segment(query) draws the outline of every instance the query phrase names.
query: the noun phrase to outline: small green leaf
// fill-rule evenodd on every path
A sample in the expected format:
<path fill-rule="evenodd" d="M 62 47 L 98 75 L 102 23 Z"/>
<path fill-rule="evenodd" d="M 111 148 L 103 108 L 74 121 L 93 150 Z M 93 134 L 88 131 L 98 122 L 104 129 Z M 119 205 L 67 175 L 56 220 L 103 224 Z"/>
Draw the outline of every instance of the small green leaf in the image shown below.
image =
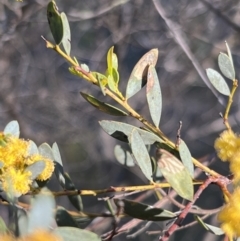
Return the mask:
<path fill-rule="evenodd" d="M 175 191 L 182 197 L 188 200 L 192 200 L 193 198 L 193 186 L 192 179 L 189 172 L 188 171 L 180 161 L 174 156 L 168 152 L 162 149 L 158 149 L 156 154 L 157 162 L 162 174 L 164 177 Z"/>
<path fill-rule="evenodd" d="M 54 218 L 54 214 L 55 202 L 54 198 L 50 191 L 46 188 L 43 188 L 39 194 L 32 200 L 31 205 L 31 209 L 28 216 L 28 221 L 29 219 L 28 226 L 28 233 L 35 231 L 37 229 L 42 229 L 49 230 L 49 229 L 53 223 Z"/>
<path fill-rule="evenodd" d="M 54 39 L 57 45 L 58 45 L 61 43 L 63 36 L 64 32 L 63 28 L 63 24 L 61 16 L 59 12 L 58 11 L 57 5 L 56 5 L 55 1 L 52 0 L 48 5 L 47 10 L 47 17 L 50 28 L 51 31 Z"/>
<path fill-rule="evenodd" d="M 116 116 L 128 116 L 128 114 L 120 109 L 106 103 L 102 102 L 98 100 L 94 97 L 91 95 L 85 94 L 87 93 L 80 92 L 80 93 L 84 99 L 99 110 L 108 114 Z"/>
<path fill-rule="evenodd" d="M 41 144 L 38 148 L 40 156 L 41 155 L 45 157 L 51 159 L 49 160 L 54 160 L 54 158 L 53 154 L 52 149 L 47 143 L 45 143 Z"/>
<path fill-rule="evenodd" d="M 29 144 L 28 155 L 31 156 L 32 155 L 39 154 L 39 151 L 37 145 L 31 140 L 30 139 Z"/>
<path fill-rule="evenodd" d="M 116 54 L 114 52 L 112 55 L 112 67 L 116 69 L 117 71 L 118 69 L 118 59 Z"/>
<path fill-rule="evenodd" d="M 114 154 L 119 163 L 122 163 L 120 164 L 125 165 L 129 167 L 135 166 L 134 160 L 133 159 L 129 151 L 124 150 L 120 145 L 116 145 L 114 149 Z"/>
<path fill-rule="evenodd" d="M 235 72 L 234 67 L 230 59 L 226 54 L 222 53 L 220 53 L 218 57 L 218 64 L 220 69 L 224 76 L 232 80 L 236 79 L 235 78 Z"/>
<path fill-rule="evenodd" d="M 206 70 L 207 75 L 209 79 L 212 84 L 216 89 L 218 91 L 222 94 L 228 96 L 230 95 L 230 91 L 228 86 L 226 82 L 222 76 L 216 71 L 212 69 L 210 69 L 210 68 Z"/>
<path fill-rule="evenodd" d="M 7 231 L 8 230 L 6 225 L 3 219 L 0 217 L 0 234 L 5 234 Z"/>
<path fill-rule="evenodd" d="M 195 215 L 195 219 L 197 220 L 199 224 L 208 231 L 216 235 L 223 235 L 224 233 L 224 232 L 221 228 L 214 226 L 208 224 L 203 221 L 199 216 Z"/>
<path fill-rule="evenodd" d="M 150 145 L 155 143 L 156 142 L 163 142 L 163 140 L 154 134 L 150 132 L 149 132 L 128 124 L 120 122 L 103 120 L 99 122 L 104 131 L 110 135 L 111 136 L 121 141 L 129 143 L 128 138 L 134 128 L 137 129 L 143 140 L 145 144 L 146 145 Z"/>
<path fill-rule="evenodd" d="M 8 135 L 8 134 L 18 138 L 20 135 L 20 130 L 18 122 L 15 120 L 10 122 L 9 122 L 4 129 L 3 133 L 6 135 Z"/>
<path fill-rule="evenodd" d="M 134 218 L 151 221 L 164 221 L 172 219 L 176 217 L 176 215 L 170 211 L 159 208 L 155 208 L 155 207 L 129 200 L 125 199 L 114 199 L 115 204 L 119 207 L 123 207 L 123 209 L 124 213 Z"/>
<path fill-rule="evenodd" d="M 113 91 L 115 94 L 118 90 L 118 86 L 115 81 L 112 75 L 108 75 L 108 85 L 111 91 Z"/>
<path fill-rule="evenodd" d="M 61 42 L 65 51 L 67 55 L 70 55 L 71 47 L 71 33 L 69 23 L 66 15 L 63 11 L 61 14 L 61 18 L 63 26 L 63 35 L 62 40 Z"/>
<path fill-rule="evenodd" d="M 142 138 L 138 132 L 138 131 L 135 127 L 129 137 L 129 141 L 131 146 L 132 152 L 141 170 L 148 180 L 152 181 L 152 171 L 151 160 L 149 154 Z"/>
<path fill-rule="evenodd" d="M 60 236 L 63 240 L 64 241 L 81 241 L 79 240 L 86 241 L 101 241 L 101 238 L 96 234 L 87 230 L 71 227 L 56 227 L 58 228 L 54 229 L 53 233 Z"/>
<path fill-rule="evenodd" d="M 108 74 L 112 76 L 113 61 L 113 54 L 114 46 L 113 46 L 108 50 L 107 57 L 107 66 Z"/>
<path fill-rule="evenodd" d="M 185 166 L 191 175 L 192 179 L 194 176 L 194 166 L 192 161 L 192 157 L 190 152 L 186 144 L 182 139 L 179 146 L 179 151 L 180 157 L 184 166 Z"/>
<path fill-rule="evenodd" d="M 58 146 L 56 142 L 54 142 L 52 146 L 52 152 L 54 161 L 58 162 L 62 167 L 63 165 L 60 152 Z"/>
<path fill-rule="evenodd" d="M 93 76 L 97 79 L 98 83 L 99 86 L 104 96 L 106 95 L 104 88 L 106 86 L 108 82 L 108 80 L 106 76 L 100 73 L 96 72 L 92 72 Z"/>
<path fill-rule="evenodd" d="M 69 199 L 72 204 L 78 211 L 82 211 L 83 210 L 83 206 L 81 196 L 79 195 L 74 195 L 72 196 L 68 196 Z M 73 190 L 71 191 L 77 190 L 68 173 L 64 173 L 65 183 L 65 189 L 68 190 Z"/>
<path fill-rule="evenodd" d="M 89 65 L 83 64 L 80 65 L 83 70 L 87 72 L 90 72 L 90 70 L 88 66 Z"/>
<path fill-rule="evenodd" d="M 162 97 L 161 90 L 158 78 L 157 73 L 154 66 L 152 65 L 150 65 L 148 69 L 147 84 L 146 93 L 147 91 L 147 100 L 152 120 L 156 127 L 160 126 L 159 125 L 161 115 L 162 107 Z"/>
<path fill-rule="evenodd" d="M 65 182 L 66 184 L 65 180 L 63 167 L 60 163 L 56 162 L 54 162 L 55 164 L 54 172 L 62 188 L 65 189 Z"/>
<path fill-rule="evenodd" d="M 58 226 L 63 226 L 74 227 L 78 228 L 78 225 L 77 224 L 71 215 L 62 207 L 58 207 L 56 212 L 56 216 L 55 218 Z"/>
<path fill-rule="evenodd" d="M 25 172 L 30 171 L 32 175 L 31 176 L 31 180 L 33 180 L 37 178 L 43 171 L 45 168 L 45 162 L 41 160 L 40 160 L 36 162 L 35 162 L 27 167 L 25 168 Z"/>
<path fill-rule="evenodd" d="M 147 73 L 149 65 L 151 65 L 155 66 L 158 58 L 158 49 L 153 49 L 148 52 L 138 61 L 133 70 L 128 81 L 126 92 L 126 99 L 128 99 L 134 95 L 146 84 L 147 80 Z"/>

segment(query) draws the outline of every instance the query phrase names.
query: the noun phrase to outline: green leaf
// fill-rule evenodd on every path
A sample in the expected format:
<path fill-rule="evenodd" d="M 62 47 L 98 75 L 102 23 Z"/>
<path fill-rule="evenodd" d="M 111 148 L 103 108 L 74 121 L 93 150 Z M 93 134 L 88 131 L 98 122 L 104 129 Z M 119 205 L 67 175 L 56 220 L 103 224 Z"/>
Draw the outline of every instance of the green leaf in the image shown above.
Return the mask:
<path fill-rule="evenodd" d="M 125 165 L 129 167 L 135 166 L 135 164 L 133 159 L 129 151 L 124 150 L 120 145 L 116 145 L 114 149 L 114 154 L 116 158 L 120 164 Z"/>
<path fill-rule="evenodd" d="M 89 65 L 83 64 L 80 65 L 83 70 L 87 72 L 90 72 L 90 70 L 88 66 Z"/>
<path fill-rule="evenodd" d="M 118 91 L 118 86 L 115 81 L 112 75 L 108 75 L 108 85 L 111 91 L 114 91 L 112 92 L 117 93 Z"/>
<path fill-rule="evenodd" d="M 155 66 L 158 58 L 158 49 L 153 49 L 148 52 L 138 61 L 133 70 L 128 81 L 126 92 L 126 99 L 128 99 L 134 95 L 146 84 L 147 80 L 147 73 L 149 65 L 151 65 Z"/>
<path fill-rule="evenodd" d="M 99 122 L 104 131 L 111 136 L 121 141 L 129 143 L 128 138 L 128 137 L 131 133 L 133 129 L 133 128 L 137 129 L 143 140 L 145 144 L 146 145 L 150 145 L 155 143 L 156 142 L 163 142 L 163 140 L 154 134 L 150 132 L 149 132 L 128 124 L 120 122 L 103 120 Z"/>
<path fill-rule="evenodd" d="M 222 53 L 220 53 L 218 57 L 218 64 L 220 69 L 224 76 L 232 80 L 236 79 L 235 78 L 235 72 L 234 67 L 230 59 L 226 54 Z"/>
<path fill-rule="evenodd" d="M 0 217 L 0 234 L 5 234 L 6 233 L 8 229 L 3 219 Z"/>
<path fill-rule="evenodd" d="M 152 181 L 152 171 L 151 160 L 149 154 L 142 138 L 138 132 L 139 131 L 135 128 L 134 128 L 129 137 L 129 141 L 131 146 L 132 152 L 141 170 L 148 180 Z"/>
<path fill-rule="evenodd" d="M 118 70 L 118 59 L 116 54 L 114 52 L 112 55 L 112 67 L 117 70 Z"/>
<path fill-rule="evenodd" d="M 41 144 L 38 148 L 40 156 L 41 155 L 45 157 L 51 159 L 49 160 L 54 160 L 54 155 L 53 157 L 52 148 L 46 143 Z"/>
<path fill-rule="evenodd" d="M 65 180 L 63 167 L 60 163 L 56 162 L 54 162 L 55 164 L 54 172 L 62 188 L 65 189 L 65 182 L 66 184 Z"/>
<path fill-rule="evenodd" d="M 8 134 L 13 136 L 19 138 L 20 134 L 20 130 L 18 122 L 15 120 L 10 122 L 9 122 L 4 129 L 3 133 L 6 135 L 8 135 Z"/>
<path fill-rule="evenodd" d="M 159 208 L 156 208 L 152 206 L 137 202 L 125 199 L 114 199 L 115 204 L 119 207 L 123 207 L 123 212 L 131 217 L 143 220 L 154 221 L 164 221 L 172 219 L 176 217 L 176 215 L 170 211 Z"/>
<path fill-rule="evenodd" d="M 194 166 L 192 161 L 192 157 L 190 152 L 186 144 L 182 139 L 179 146 L 179 154 L 183 164 L 187 169 L 191 175 L 192 179 L 194 176 Z"/>
<path fill-rule="evenodd" d="M 52 146 L 52 152 L 54 161 L 58 162 L 62 167 L 63 165 L 60 152 L 58 146 L 56 142 L 54 142 Z"/>
<path fill-rule="evenodd" d="M 27 167 L 25 168 L 25 172 L 30 171 L 32 173 L 31 178 L 31 180 L 33 180 L 37 178 L 42 172 L 45 168 L 45 162 L 41 160 L 40 160 L 36 162 L 35 162 Z"/>
<path fill-rule="evenodd" d="M 209 79 L 212 84 L 216 89 L 218 91 L 222 94 L 228 96 L 230 95 L 230 91 L 228 86 L 226 82 L 222 76 L 216 71 L 210 68 L 206 70 L 207 75 Z"/>
<path fill-rule="evenodd" d="M 31 156 L 32 155 L 39 154 L 39 151 L 37 145 L 31 140 L 30 139 L 29 144 L 28 155 Z"/>
<path fill-rule="evenodd" d="M 224 232 L 221 228 L 214 226 L 208 224 L 203 221 L 199 216 L 195 215 L 195 219 L 197 220 L 199 224 L 208 231 L 216 235 L 223 235 L 224 233 Z"/>
<path fill-rule="evenodd" d="M 116 116 L 128 116 L 128 114 L 120 109 L 106 103 L 102 102 L 98 100 L 94 97 L 91 95 L 85 94 L 87 93 L 80 92 L 80 93 L 84 99 L 99 110 L 108 114 Z"/>
<path fill-rule="evenodd" d="M 67 55 L 70 55 L 71 47 L 71 33 L 69 23 L 66 15 L 63 11 L 61 14 L 61 18 L 63 26 L 63 35 L 62 40 L 61 42 L 65 51 Z"/>
<path fill-rule="evenodd" d="M 113 54 L 114 46 L 113 46 L 108 50 L 107 57 L 107 66 L 108 74 L 112 76 L 113 61 Z"/>
<path fill-rule="evenodd" d="M 60 236 L 63 240 L 64 241 L 101 241 L 101 238 L 96 234 L 87 230 L 71 227 L 56 227 L 58 228 L 54 229 L 53 233 Z"/>
<path fill-rule="evenodd" d="M 180 161 L 174 156 L 168 152 L 162 149 L 158 149 L 156 154 L 157 162 L 162 174 L 164 177 L 175 191 L 182 197 L 188 200 L 192 200 L 193 198 L 193 186 L 192 179 L 189 172 L 188 171 Z"/>
<path fill-rule="evenodd" d="M 53 223 L 54 218 L 54 214 L 55 202 L 54 198 L 50 191 L 46 188 L 43 188 L 39 194 L 32 200 L 31 205 L 31 209 L 28 216 L 29 223 L 28 224 L 28 233 L 35 231 L 37 229 L 44 229 L 49 230 L 49 229 Z"/>
<path fill-rule="evenodd" d="M 83 210 L 83 206 L 81 196 L 79 195 L 71 195 L 73 196 L 68 196 L 69 199 L 72 204 L 78 211 L 82 211 Z M 73 190 L 71 191 L 77 190 L 68 173 L 64 173 L 65 183 L 65 189 L 68 190 Z"/>
<path fill-rule="evenodd" d="M 55 218 L 58 226 L 63 226 L 74 227 L 78 228 L 78 225 L 70 214 L 62 207 L 58 207 L 56 212 L 56 216 Z"/>
<path fill-rule="evenodd" d="M 147 91 L 147 100 L 152 120 L 156 127 L 160 126 L 159 125 L 161 115 L 162 107 L 162 97 L 161 90 L 158 78 L 157 73 L 154 66 L 152 65 L 150 65 L 148 69 L 147 84 L 146 93 Z"/>
<path fill-rule="evenodd" d="M 61 42 L 64 34 L 63 25 L 62 19 L 60 14 L 58 11 L 57 5 L 56 5 L 55 1 L 52 0 L 48 5 L 47 10 L 47 17 L 50 28 L 51 31 L 56 44 L 59 45 Z"/>
<path fill-rule="evenodd" d="M 17 214 L 18 228 L 20 236 L 25 235 L 28 233 L 28 221 L 27 212 L 22 208 L 18 208 L 17 210 Z"/>
<path fill-rule="evenodd" d="M 98 83 L 99 86 L 104 96 L 106 95 L 104 88 L 106 86 L 108 82 L 108 80 L 106 76 L 100 73 L 96 72 L 92 72 L 93 76 L 97 79 Z"/>

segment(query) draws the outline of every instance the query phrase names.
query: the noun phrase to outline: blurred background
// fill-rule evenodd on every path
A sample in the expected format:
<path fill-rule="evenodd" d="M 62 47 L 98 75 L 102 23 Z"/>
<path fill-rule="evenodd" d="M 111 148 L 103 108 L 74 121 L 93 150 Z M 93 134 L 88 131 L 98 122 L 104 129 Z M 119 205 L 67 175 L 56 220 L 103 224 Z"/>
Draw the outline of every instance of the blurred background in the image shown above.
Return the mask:
<path fill-rule="evenodd" d="M 91 70 L 104 73 L 106 68 L 106 53 L 113 44 L 119 59 L 120 89 L 124 92 L 132 69 L 142 55 L 153 48 L 159 48 L 159 59 L 156 66 L 163 95 L 163 109 L 160 128 L 171 140 L 175 141 L 179 120 L 183 122 L 181 135 L 189 147 L 193 156 L 210 160 L 214 157 L 214 140 L 224 128 L 219 112 L 223 112 L 226 101 L 225 97 L 217 94 L 209 84 L 205 74 L 206 67 L 218 70 L 217 59 L 219 52 L 226 52 L 225 39 L 232 51 L 236 72 L 236 78 L 238 78 L 240 43 L 240 1 L 236 0 L 113 0 L 64 0 L 57 0 L 58 9 L 67 13 L 70 24 L 72 36 L 72 46 L 71 55 L 76 57 L 79 62 L 88 64 Z M 98 88 L 70 74 L 68 70 L 69 64 L 55 52 L 46 47 L 40 35 L 53 42 L 46 16 L 47 0 L 25 0 L 18 2 L 11 0 L 0 0 L 0 111 L 1 115 L 0 122 L 1 130 L 10 120 L 19 120 L 22 138 L 34 140 L 37 144 L 58 142 L 65 168 L 78 189 L 98 189 L 113 186 L 142 185 L 148 183 L 137 167 L 127 168 L 118 164 L 113 151 L 115 145 L 121 143 L 107 135 L 100 127 L 98 121 L 103 120 L 123 121 L 141 127 L 140 123 L 130 118 L 116 118 L 97 111 L 80 96 L 80 91 L 93 95 L 103 101 L 114 104 L 111 100 L 103 96 Z M 221 238 L 206 232 L 199 225 L 177 233 L 171 240 L 221 240 Z M 211 187 L 202 196 L 198 205 L 207 209 L 219 207 L 224 203 L 217 187 Z M 144 89 L 130 99 L 131 105 L 146 118 L 150 120 Z M 240 115 L 239 108 L 239 91 L 237 90 L 229 118 L 234 131 L 239 132 Z M 83 203 L 87 211 L 98 211 L 104 209 L 104 202 L 98 202 L 96 197 L 83 197 Z M 209 164 L 221 174 L 228 175 L 228 166 L 217 160 Z M 132 240 L 157 240 L 157 235 L 148 235 L 143 232 Z M 58 198 L 58 203 L 73 211 L 74 209 L 66 198 Z M 111 219 L 106 225 L 93 231 L 101 234 L 111 229 Z M 56 180 L 51 180 L 52 189 L 60 190 Z M 162 224 L 155 223 L 148 229 L 159 230 Z M 206 221 L 217 225 L 216 217 L 211 217 Z M 157 199 L 147 199 L 145 203 L 153 204 Z M 125 233 L 114 240 L 126 239 Z M 231 80 L 227 80 L 230 87 Z"/>

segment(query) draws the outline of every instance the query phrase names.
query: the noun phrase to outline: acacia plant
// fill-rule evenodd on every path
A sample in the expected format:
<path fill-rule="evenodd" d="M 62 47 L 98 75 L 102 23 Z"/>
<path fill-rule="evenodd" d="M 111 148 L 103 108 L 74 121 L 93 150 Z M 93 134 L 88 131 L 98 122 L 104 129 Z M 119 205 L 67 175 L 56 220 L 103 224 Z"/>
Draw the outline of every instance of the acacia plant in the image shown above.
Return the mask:
<path fill-rule="evenodd" d="M 47 8 L 47 16 L 54 43 L 42 37 L 46 43 L 46 47 L 53 50 L 68 62 L 70 73 L 96 86 L 102 93 L 102 100 L 110 98 L 123 108 L 121 109 L 102 101 L 87 93 L 81 92 L 82 97 L 89 103 L 98 110 L 114 116 L 129 117 L 136 119 L 142 124 L 140 128 L 126 123 L 108 120 L 99 121 L 102 129 L 112 137 L 124 142 L 129 143 L 132 153 L 117 145 L 114 150 L 116 158 L 121 164 L 128 166 L 137 165 L 148 180 L 147 185 L 135 186 L 115 187 L 111 186 L 101 190 L 78 190 L 65 170 L 58 147 L 56 143 L 51 146 L 45 143 L 38 147 L 33 141 L 19 138 L 19 126 L 17 121 L 10 122 L 0 134 L 0 157 L 1 203 L 8 206 L 10 211 L 9 226 L 1 218 L 1 240 L 80 240 L 84 241 L 111 240 L 116 236 L 124 232 L 128 232 L 143 221 L 152 222 L 167 222 L 166 228 L 158 231 L 159 240 L 167 240 L 176 231 L 183 228 L 182 224 L 186 216 L 190 213 L 195 213 L 196 222 L 203 226 L 206 230 L 216 235 L 225 235 L 225 240 L 233 241 L 240 236 L 240 204 L 240 189 L 238 185 L 240 178 L 240 137 L 232 131 L 228 116 L 238 82 L 235 78 L 235 72 L 231 52 L 227 44 L 227 54 L 220 53 L 218 59 L 219 68 L 225 77 L 232 80 L 232 89 L 230 90 L 222 75 L 213 69 L 207 69 L 207 75 L 210 81 L 217 91 L 229 98 L 224 112 L 221 116 L 226 129 L 215 142 L 214 146 L 220 160 L 229 162 L 231 175 L 223 176 L 197 160 L 191 154 L 186 144 L 181 138 L 181 121 L 179 125 L 176 141 L 172 142 L 162 131 L 159 125 L 162 109 L 162 95 L 159 81 L 155 67 L 158 57 L 158 49 L 153 49 L 148 52 L 137 62 L 128 80 L 125 93 L 119 88 L 120 75 L 118 71 L 118 59 L 112 46 L 107 53 L 107 69 L 103 72 L 92 71 L 86 64 L 78 62 L 76 58 L 71 54 L 71 33 L 66 14 L 59 12 L 55 2 L 51 1 Z M 84 218 L 93 220 L 97 215 L 85 212 L 81 196 L 86 195 L 98 196 L 100 194 L 106 194 L 105 201 L 109 211 L 100 216 L 104 217 L 111 217 L 113 221 L 112 229 L 100 236 L 94 233 L 78 227 Z M 200 198 L 203 191 L 212 183 L 217 184 L 223 194 L 225 203 L 221 209 L 205 210 L 195 206 L 196 200 Z M 149 109 L 151 120 L 146 119 L 131 107 L 128 100 L 141 90 L 146 84 L 146 97 Z M 130 198 L 132 194 L 143 192 L 151 190 L 150 194 L 159 197 L 151 206 Z M 69 211 L 61 207 L 56 207 L 55 200 L 56 196 L 67 196 L 77 211 Z M 45 187 L 54 172 L 63 190 L 59 192 L 52 192 Z M 204 222 L 205 218 L 215 214 L 219 217 L 220 227 L 213 226 Z M 32 201 L 30 205 L 20 202 L 18 198 L 24 195 L 32 195 Z M 176 212 L 162 208 L 170 200 L 180 210 Z M 202 180 L 195 180 L 200 170 L 207 175 Z M 227 186 L 233 182 L 233 191 L 229 193 Z M 179 196 L 185 201 L 183 205 L 175 199 Z M 135 236 L 147 230 L 147 224 L 143 230 L 139 229 Z M 156 152 L 150 157 L 149 147 Z M 164 188 L 170 188 L 171 192 L 165 193 Z M 125 221 L 125 217 L 131 217 L 132 221 Z"/>

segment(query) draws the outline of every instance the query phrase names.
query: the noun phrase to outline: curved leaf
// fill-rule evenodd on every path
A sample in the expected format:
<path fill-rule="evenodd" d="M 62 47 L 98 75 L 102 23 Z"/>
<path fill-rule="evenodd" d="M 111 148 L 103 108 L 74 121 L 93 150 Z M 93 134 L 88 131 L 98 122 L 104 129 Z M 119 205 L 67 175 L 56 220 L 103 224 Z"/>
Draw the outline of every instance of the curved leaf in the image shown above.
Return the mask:
<path fill-rule="evenodd" d="M 61 16 L 59 12 L 58 11 L 57 5 L 56 5 L 55 1 L 52 0 L 48 5 L 47 10 L 47 17 L 50 28 L 51 31 L 54 39 L 57 45 L 58 45 L 61 43 L 63 36 L 64 32 L 63 28 L 63 24 Z"/>
<path fill-rule="evenodd" d="M 160 126 L 159 125 L 161 115 L 162 107 L 162 97 L 161 90 L 157 73 L 154 66 L 152 65 L 150 65 L 148 69 L 147 84 L 146 93 L 147 91 L 147 100 L 151 117 L 156 127 Z"/>
<path fill-rule="evenodd" d="M 66 15 L 63 11 L 61 14 L 61 18 L 63 26 L 63 35 L 62 40 L 61 42 L 65 51 L 67 55 L 70 55 L 71 47 L 71 35 L 69 23 Z"/>
<path fill-rule="evenodd" d="M 218 64 L 220 69 L 224 76 L 232 80 L 236 79 L 235 78 L 235 72 L 234 67 L 232 63 L 230 58 L 225 54 L 224 53 L 220 53 L 218 57 Z"/>
<path fill-rule="evenodd" d="M 31 139 L 29 142 L 28 155 L 30 156 L 35 154 L 39 154 L 39 151 L 37 146 Z"/>
<path fill-rule="evenodd" d="M 10 122 L 9 122 L 4 129 L 3 133 L 6 135 L 9 134 L 13 136 L 18 138 L 20 136 L 20 132 L 19 123 L 15 120 Z"/>
<path fill-rule="evenodd" d="M 148 66 L 151 65 L 155 66 L 158 58 L 158 49 L 153 49 L 148 52 L 138 61 L 133 70 L 128 81 L 128 82 L 126 90 L 126 99 L 128 99 L 134 95 L 146 84 L 147 78 L 147 74 Z"/>
<path fill-rule="evenodd" d="M 228 86 L 226 82 L 222 76 L 216 71 L 212 69 L 210 69 L 210 68 L 206 70 L 207 75 L 209 79 L 212 84 L 216 89 L 217 90 L 222 94 L 228 96 L 230 95 L 230 91 Z"/>
<path fill-rule="evenodd" d="M 67 212 L 65 208 L 62 207 L 58 207 L 57 209 L 55 218 L 58 226 L 63 226 L 74 227 L 78 228 L 78 225 L 77 224 L 71 215 Z"/>
<path fill-rule="evenodd" d="M 31 209 L 28 216 L 28 233 L 32 232 L 37 229 L 44 229 L 49 230 L 52 224 L 54 219 L 54 215 L 55 201 L 53 195 L 49 192 L 47 188 L 43 188 L 39 194 L 34 198 L 31 204 Z"/>
<path fill-rule="evenodd" d="M 114 199 L 115 204 L 119 207 L 122 207 L 124 213 L 132 217 L 143 220 L 154 221 L 164 221 L 172 219 L 176 217 L 176 215 L 170 211 L 159 208 L 156 208 L 152 206 L 137 202 L 125 199 Z"/>
<path fill-rule="evenodd" d="M 84 99 L 99 110 L 108 114 L 116 116 L 128 116 L 128 114 L 120 109 L 117 108 L 113 106 L 106 103 L 102 102 L 98 100 L 94 97 L 91 95 L 85 94 L 87 93 L 80 92 L 80 93 Z"/>
<path fill-rule="evenodd" d="M 152 181 L 152 169 L 151 160 L 149 154 L 145 145 L 142 138 L 141 137 L 136 128 L 135 127 L 128 138 L 131 146 L 132 152 L 141 170 L 148 180 Z"/>
<path fill-rule="evenodd" d="M 230 60 L 233 67 L 234 67 L 232 56 L 232 55 L 231 51 L 226 41 L 225 42 L 228 54 L 228 56 Z"/>
<path fill-rule="evenodd" d="M 190 152 L 186 144 L 182 139 L 179 146 L 179 154 L 183 164 L 187 169 L 191 175 L 192 179 L 194 176 L 194 166 L 192 161 L 192 157 Z"/>
<path fill-rule="evenodd" d="M 156 142 L 163 142 L 163 140 L 154 134 L 150 132 L 149 132 L 128 124 L 120 122 L 103 120 L 99 122 L 104 131 L 107 133 L 111 136 L 121 141 L 129 143 L 128 138 L 128 137 L 131 133 L 133 129 L 133 128 L 137 129 L 143 140 L 145 144 L 146 145 L 150 145 L 155 143 Z"/>
<path fill-rule="evenodd" d="M 120 145 L 116 145 L 114 149 L 114 154 L 119 163 L 122 163 L 120 164 L 125 165 L 129 167 L 135 166 L 134 160 L 133 159 L 129 151 L 124 150 Z"/>
<path fill-rule="evenodd" d="M 60 236 L 63 240 L 64 241 L 80 241 L 78 240 L 87 241 L 101 241 L 101 238 L 96 234 L 87 230 L 79 229 L 80 228 L 68 227 L 56 227 L 58 228 L 54 229 L 53 233 Z"/>
<path fill-rule="evenodd" d="M 52 152 L 52 148 L 46 143 L 43 143 L 38 147 L 39 153 L 40 154 L 45 157 L 51 159 L 49 160 L 54 160 L 54 157 Z"/>
<path fill-rule="evenodd" d="M 60 152 L 58 146 L 56 142 L 54 142 L 52 146 L 52 152 L 54 161 L 58 162 L 62 167 L 63 165 Z"/>
<path fill-rule="evenodd" d="M 193 196 L 193 186 L 192 179 L 189 173 L 180 161 L 174 156 L 168 152 L 162 149 L 158 149 L 156 154 L 157 162 L 162 174 L 164 177 L 175 191 L 182 197 L 189 200 L 192 200 Z"/>

